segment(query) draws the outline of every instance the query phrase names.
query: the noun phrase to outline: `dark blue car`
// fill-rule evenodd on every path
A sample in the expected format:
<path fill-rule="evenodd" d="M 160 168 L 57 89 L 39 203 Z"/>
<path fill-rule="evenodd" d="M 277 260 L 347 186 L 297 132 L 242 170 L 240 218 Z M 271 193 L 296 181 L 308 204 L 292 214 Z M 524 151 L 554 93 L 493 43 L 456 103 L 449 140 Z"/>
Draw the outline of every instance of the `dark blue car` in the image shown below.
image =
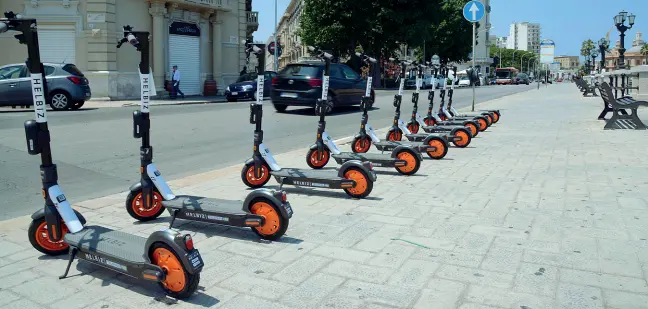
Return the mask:
<path fill-rule="evenodd" d="M 271 99 L 275 109 L 279 112 L 284 112 L 288 106 L 293 106 L 314 107 L 317 99 L 321 97 L 323 78 L 324 62 L 310 61 L 291 64 L 287 65 L 272 81 Z M 329 79 L 328 112 L 337 106 L 359 105 L 366 88 L 366 80 L 347 65 L 335 63 L 331 65 L 331 71 Z M 374 93 L 372 88 L 371 97 L 374 98 Z"/>
<path fill-rule="evenodd" d="M 234 102 L 238 100 L 256 100 L 257 73 L 247 73 L 240 76 L 235 83 L 228 86 L 225 91 L 225 97 L 230 102 Z M 264 74 L 264 96 L 269 96 L 271 85 L 271 79 L 277 76 L 276 72 L 266 71 Z"/>

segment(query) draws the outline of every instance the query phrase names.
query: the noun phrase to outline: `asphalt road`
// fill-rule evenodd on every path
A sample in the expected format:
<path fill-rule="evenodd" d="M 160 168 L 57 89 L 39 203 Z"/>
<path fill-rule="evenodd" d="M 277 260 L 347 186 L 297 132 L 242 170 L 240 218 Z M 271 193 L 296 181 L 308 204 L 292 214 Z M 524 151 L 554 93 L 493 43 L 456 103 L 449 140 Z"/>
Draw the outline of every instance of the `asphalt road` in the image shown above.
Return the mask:
<path fill-rule="evenodd" d="M 48 117 L 52 139 L 53 158 L 59 169 L 59 182 L 69 200 L 76 202 L 125 191 L 131 184 L 139 179 L 139 140 L 132 137 L 132 112 L 134 107 L 83 109 L 78 111 L 50 112 Z M 152 106 L 151 113 L 154 160 L 167 180 L 171 180 L 189 175 L 243 163 L 252 153 L 253 125 L 249 124 L 249 105 L 244 103 L 162 106 Z M 40 193 L 39 156 L 27 155 L 23 125 L 24 121 L 33 117 L 31 110 L 0 110 L 0 220 L 30 214 L 44 204 Z M 317 121 L 311 108 L 290 108 L 283 114 L 276 113 L 271 105 L 266 104 L 263 122 L 265 144 L 276 154 L 308 146 L 315 140 Z M 360 113 L 357 107 L 343 108 L 327 118 L 327 132 L 335 139 L 353 135 L 359 130 Z M 394 111 L 391 102 L 395 91 L 378 91 L 374 110 L 370 111 L 370 123 L 377 129 L 390 126 Z M 477 89 L 477 103 L 523 91 L 534 89 L 535 85 L 521 86 L 490 86 Z M 472 103 L 472 90 L 459 88 L 455 93 L 453 103 L 456 108 L 468 106 Z M 406 91 L 401 114 L 406 117 L 411 110 L 411 91 Z M 422 93 L 418 111 L 425 114 L 427 107 L 427 90 Z M 438 108 L 438 92 L 434 102 Z"/>

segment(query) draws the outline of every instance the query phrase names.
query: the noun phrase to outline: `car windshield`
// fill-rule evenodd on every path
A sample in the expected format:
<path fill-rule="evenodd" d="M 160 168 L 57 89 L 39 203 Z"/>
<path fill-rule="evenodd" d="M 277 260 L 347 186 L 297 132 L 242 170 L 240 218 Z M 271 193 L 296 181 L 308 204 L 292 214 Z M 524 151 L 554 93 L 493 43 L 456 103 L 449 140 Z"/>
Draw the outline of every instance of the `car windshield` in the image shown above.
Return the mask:
<path fill-rule="evenodd" d="M 518 76 L 518 78 L 522 79 L 526 79 L 529 77 L 524 73 L 519 73 Z"/>
<path fill-rule="evenodd" d="M 255 73 L 247 73 L 249 74 L 244 74 L 237 79 L 236 81 L 237 83 L 242 82 L 252 81 L 256 80 L 257 76 L 257 74 Z"/>
<path fill-rule="evenodd" d="M 319 66 L 306 65 L 298 64 L 291 64 L 279 72 L 279 76 L 300 76 L 317 77 L 320 70 Z"/>

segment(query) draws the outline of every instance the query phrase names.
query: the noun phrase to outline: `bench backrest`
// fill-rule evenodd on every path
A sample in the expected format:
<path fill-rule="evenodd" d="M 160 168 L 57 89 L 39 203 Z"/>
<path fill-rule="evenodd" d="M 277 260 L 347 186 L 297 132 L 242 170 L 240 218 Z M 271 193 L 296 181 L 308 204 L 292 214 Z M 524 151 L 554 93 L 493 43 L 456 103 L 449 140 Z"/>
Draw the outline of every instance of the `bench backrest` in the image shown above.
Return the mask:
<path fill-rule="evenodd" d="M 606 104 L 612 104 L 616 103 L 614 95 L 610 86 L 607 82 L 604 82 L 600 84 L 599 88 L 600 94 Z"/>

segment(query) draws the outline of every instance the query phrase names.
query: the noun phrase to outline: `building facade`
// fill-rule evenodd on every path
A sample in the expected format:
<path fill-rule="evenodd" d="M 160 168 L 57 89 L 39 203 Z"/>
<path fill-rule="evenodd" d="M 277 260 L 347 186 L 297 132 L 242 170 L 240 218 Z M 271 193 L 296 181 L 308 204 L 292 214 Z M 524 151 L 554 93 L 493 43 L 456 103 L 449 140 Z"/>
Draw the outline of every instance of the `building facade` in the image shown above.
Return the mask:
<path fill-rule="evenodd" d="M 496 47 L 499 48 L 507 48 L 507 41 L 508 37 L 497 37 L 496 43 Z"/>
<path fill-rule="evenodd" d="M 258 28 L 258 12 L 251 12 L 251 0 L 2 0 L 0 4 L 0 11 L 10 10 L 38 20 L 40 44 L 43 62 L 57 62 L 74 63 L 88 78 L 94 97 L 107 97 L 118 100 L 139 98 L 138 64 L 140 59 L 135 49 L 116 49 L 116 41 L 122 37 L 122 25 L 132 25 L 135 31 L 147 31 L 151 33 L 151 67 L 158 92 L 163 93 L 164 81 L 170 78 L 172 65 L 177 65 L 181 73 L 181 88 L 186 95 L 200 95 L 203 91 L 204 80 L 216 80 L 219 89 L 236 80 L 245 63 L 244 45 L 240 41 L 247 39 L 252 40 L 251 34 Z M 26 49 L 8 34 L 3 34 L 0 38 L 4 51 L 0 64 L 18 63 L 25 60 Z"/>
<path fill-rule="evenodd" d="M 555 57 L 554 58 L 554 62 L 559 62 L 560 64 L 560 69 L 563 70 L 577 70 L 580 66 L 580 61 L 579 56 L 557 56 Z"/>
<path fill-rule="evenodd" d="M 642 55 L 641 50 L 646 43 L 642 38 L 642 32 L 635 32 L 635 38 L 632 43 L 632 47 L 626 47 L 626 50 L 624 54 L 624 63 L 626 64 L 626 68 L 631 67 L 642 65 L 648 65 L 648 61 L 646 56 Z M 619 55 L 618 51 L 620 47 L 620 42 L 621 41 L 617 40 L 615 46 L 606 54 L 605 61 L 606 59 L 605 66 L 606 71 L 608 71 L 616 69 L 619 59 Z M 600 57 L 598 57 L 597 62 L 597 66 L 599 66 Z M 626 40 L 626 46 L 628 45 Z"/>
<path fill-rule="evenodd" d="M 475 61 L 477 64 L 484 65 L 488 66 L 492 62 L 492 58 L 490 58 L 490 51 L 489 46 L 491 45 L 490 38 L 490 31 L 491 27 L 490 18 L 491 7 L 490 4 L 490 0 L 477 0 L 483 3 L 486 11 L 483 18 L 479 22 L 476 31 L 477 36 L 475 50 Z"/>
<path fill-rule="evenodd" d="M 540 45 L 541 29 L 540 24 L 522 22 L 520 23 L 514 23 L 510 25 L 510 32 L 506 44 L 506 48 L 511 49 L 522 50 L 535 53 L 540 53 Z"/>
<path fill-rule="evenodd" d="M 301 39 L 299 35 L 300 24 L 300 20 L 304 4 L 302 0 L 291 0 L 279 22 L 277 33 L 281 45 L 283 49 L 283 53 L 278 59 L 279 69 L 283 68 L 288 64 L 307 59 L 311 59 L 306 46 L 301 45 Z"/>

